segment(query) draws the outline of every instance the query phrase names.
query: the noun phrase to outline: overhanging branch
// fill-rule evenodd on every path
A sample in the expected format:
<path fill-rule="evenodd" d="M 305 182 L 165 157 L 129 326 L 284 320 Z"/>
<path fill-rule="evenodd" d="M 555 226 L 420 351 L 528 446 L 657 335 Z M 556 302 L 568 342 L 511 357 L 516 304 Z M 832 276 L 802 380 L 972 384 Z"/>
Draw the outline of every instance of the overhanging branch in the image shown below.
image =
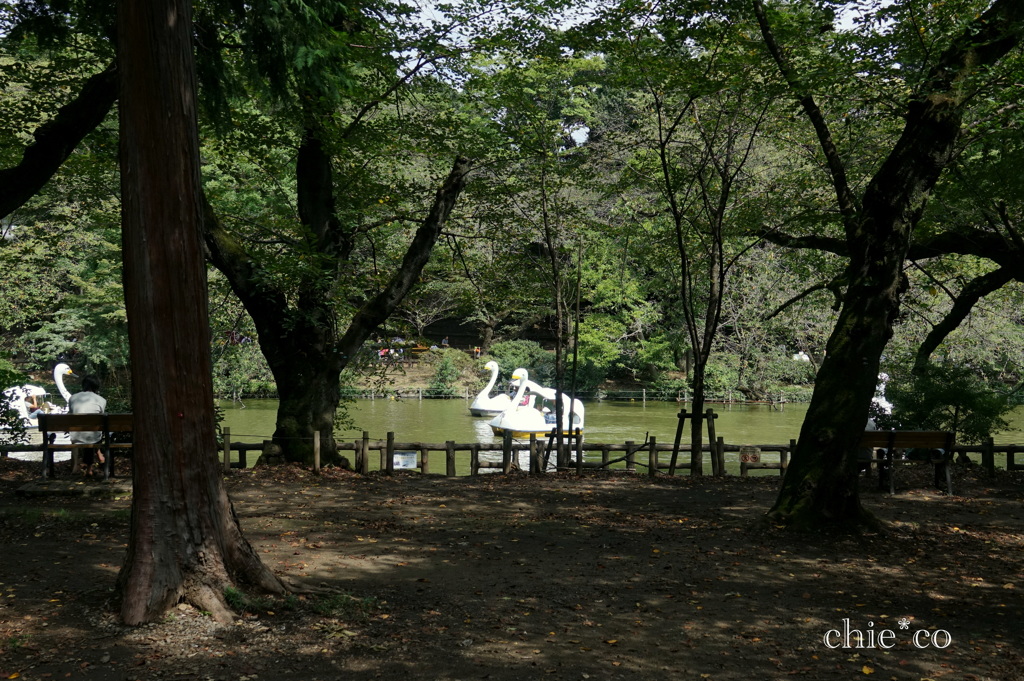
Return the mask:
<path fill-rule="evenodd" d="M 94 75 L 87 80 L 78 96 L 60 108 L 54 116 L 35 130 L 33 142 L 25 148 L 21 161 L 15 166 L 0 170 L 0 218 L 8 216 L 39 192 L 67 159 L 86 135 L 98 127 L 112 108 L 118 94 L 118 79 L 115 61 L 103 71 Z"/>

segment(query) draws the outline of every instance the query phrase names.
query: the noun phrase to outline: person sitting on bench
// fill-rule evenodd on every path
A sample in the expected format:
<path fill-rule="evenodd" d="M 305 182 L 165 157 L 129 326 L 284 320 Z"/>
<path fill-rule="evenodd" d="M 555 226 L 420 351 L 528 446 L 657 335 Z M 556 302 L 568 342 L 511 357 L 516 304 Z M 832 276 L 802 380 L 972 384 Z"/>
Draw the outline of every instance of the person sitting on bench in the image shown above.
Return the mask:
<path fill-rule="evenodd" d="M 98 394 L 100 389 L 99 381 L 94 376 L 88 375 L 82 381 L 82 390 L 69 398 L 69 411 L 73 414 L 105 414 L 106 400 Z M 98 448 L 85 447 L 81 449 L 81 460 L 85 475 L 91 476 L 94 463 L 104 464 L 105 460 Z M 99 444 L 103 434 L 97 431 L 73 431 L 71 435 L 71 443 L 76 444 Z"/>

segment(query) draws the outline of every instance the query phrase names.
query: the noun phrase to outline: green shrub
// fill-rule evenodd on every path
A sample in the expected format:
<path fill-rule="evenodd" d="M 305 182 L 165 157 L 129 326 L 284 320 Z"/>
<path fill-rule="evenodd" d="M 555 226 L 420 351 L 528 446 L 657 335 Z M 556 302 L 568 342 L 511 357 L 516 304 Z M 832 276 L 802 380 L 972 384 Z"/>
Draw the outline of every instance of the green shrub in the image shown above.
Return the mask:
<path fill-rule="evenodd" d="M 879 426 L 907 429 L 947 430 L 955 432 L 957 443 L 976 444 L 1009 425 L 1003 417 L 1013 406 L 1008 395 L 999 392 L 969 368 L 946 365 L 931 364 L 920 372 L 904 375 L 894 375 L 887 384 L 886 396 L 893 404 L 892 414 L 879 420 Z"/>
<path fill-rule="evenodd" d="M 553 382 L 554 372 L 554 353 L 543 349 L 540 344 L 533 341 L 518 340 L 498 342 L 492 345 L 488 352 L 502 368 L 503 374 L 508 375 L 517 368 L 524 368 L 529 371 L 531 380 L 543 385 L 547 385 Z"/>
<path fill-rule="evenodd" d="M 455 397 L 459 395 L 458 384 L 461 374 L 452 355 L 460 352 L 456 350 L 442 350 L 440 354 L 440 359 L 436 362 L 434 375 L 423 396 L 435 398 Z"/>
<path fill-rule="evenodd" d="M 0 441 L 12 443 L 26 442 L 28 436 L 19 410 L 14 403 L 15 398 L 10 398 L 0 392 Z M 21 372 L 16 370 L 9 360 L 0 358 L 0 390 L 5 390 L 10 387 L 23 385 L 28 382 L 27 376 Z"/>

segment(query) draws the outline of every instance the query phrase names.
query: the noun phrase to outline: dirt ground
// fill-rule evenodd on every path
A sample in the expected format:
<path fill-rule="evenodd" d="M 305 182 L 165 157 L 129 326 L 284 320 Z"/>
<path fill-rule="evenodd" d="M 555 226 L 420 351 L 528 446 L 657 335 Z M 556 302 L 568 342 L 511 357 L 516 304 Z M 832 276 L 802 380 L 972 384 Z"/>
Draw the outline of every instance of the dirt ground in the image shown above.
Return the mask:
<path fill-rule="evenodd" d="M 432 680 L 849 679 L 1024 680 L 1021 646 L 1024 628 L 1024 479 L 1004 473 L 992 478 L 961 469 L 954 478 L 959 496 L 949 498 L 925 488 L 929 475 L 902 474 L 901 485 L 921 484 L 891 497 L 864 481 L 863 503 L 888 524 L 885 534 L 838 538 L 794 536 L 758 522 L 773 501 L 779 478 L 651 479 L 625 474 L 426 478 L 413 474 L 362 477 L 336 470 L 319 476 L 294 467 L 231 473 L 226 482 L 248 538 L 281 576 L 323 593 L 274 599 L 234 593 L 238 619 L 223 626 L 183 605 L 159 623 L 131 629 L 118 624 L 111 606 L 112 589 L 126 547 L 130 501 L 122 497 L 25 497 L 15 491 L 38 473 L 36 466 L 0 460 L 0 679 L 171 679 L 243 681 L 366 679 Z M 82 483 L 81 489 L 97 490 L 104 483 Z"/>

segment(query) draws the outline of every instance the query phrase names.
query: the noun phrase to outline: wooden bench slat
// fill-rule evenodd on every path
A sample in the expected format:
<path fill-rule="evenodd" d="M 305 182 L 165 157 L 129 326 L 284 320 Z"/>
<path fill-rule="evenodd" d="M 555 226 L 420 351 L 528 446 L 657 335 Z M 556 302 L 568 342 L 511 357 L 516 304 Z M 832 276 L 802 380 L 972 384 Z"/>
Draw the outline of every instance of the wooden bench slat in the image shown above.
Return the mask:
<path fill-rule="evenodd" d="M 133 432 L 133 414 L 107 414 L 107 429 L 111 432 Z"/>
<path fill-rule="evenodd" d="M 104 452 L 106 460 L 103 466 L 105 477 L 109 477 L 113 469 L 112 449 L 127 449 L 132 447 L 131 443 L 111 442 L 111 434 L 121 432 L 133 432 L 133 414 L 40 414 L 38 421 L 38 426 L 43 438 L 43 478 L 53 475 L 53 452 L 58 451 L 69 451 L 73 453 L 72 461 L 77 462 L 78 450 L 85 448 L 100 448 Z M 49 434 L 58 432 L 101 432 L 101 441 L 93 444 L 81 443 L 49 443 Z"/>
<path fill-rule="evenodd" d="M 938 448 L 947 448 L 952 445 L 953 433 L 944 431 L 865 431 L 861 439 L 861 446 L 868 447 L 884 447 L 891 446 L 901 448 L 919 447 Z"/>
<path fill-rule="evenodd" d="M 52 432 L 61 431 L 76 431 L 103 430 L 103 414 L 41 414 L 38 418 L 38 426 L 40 430 Z"/>

